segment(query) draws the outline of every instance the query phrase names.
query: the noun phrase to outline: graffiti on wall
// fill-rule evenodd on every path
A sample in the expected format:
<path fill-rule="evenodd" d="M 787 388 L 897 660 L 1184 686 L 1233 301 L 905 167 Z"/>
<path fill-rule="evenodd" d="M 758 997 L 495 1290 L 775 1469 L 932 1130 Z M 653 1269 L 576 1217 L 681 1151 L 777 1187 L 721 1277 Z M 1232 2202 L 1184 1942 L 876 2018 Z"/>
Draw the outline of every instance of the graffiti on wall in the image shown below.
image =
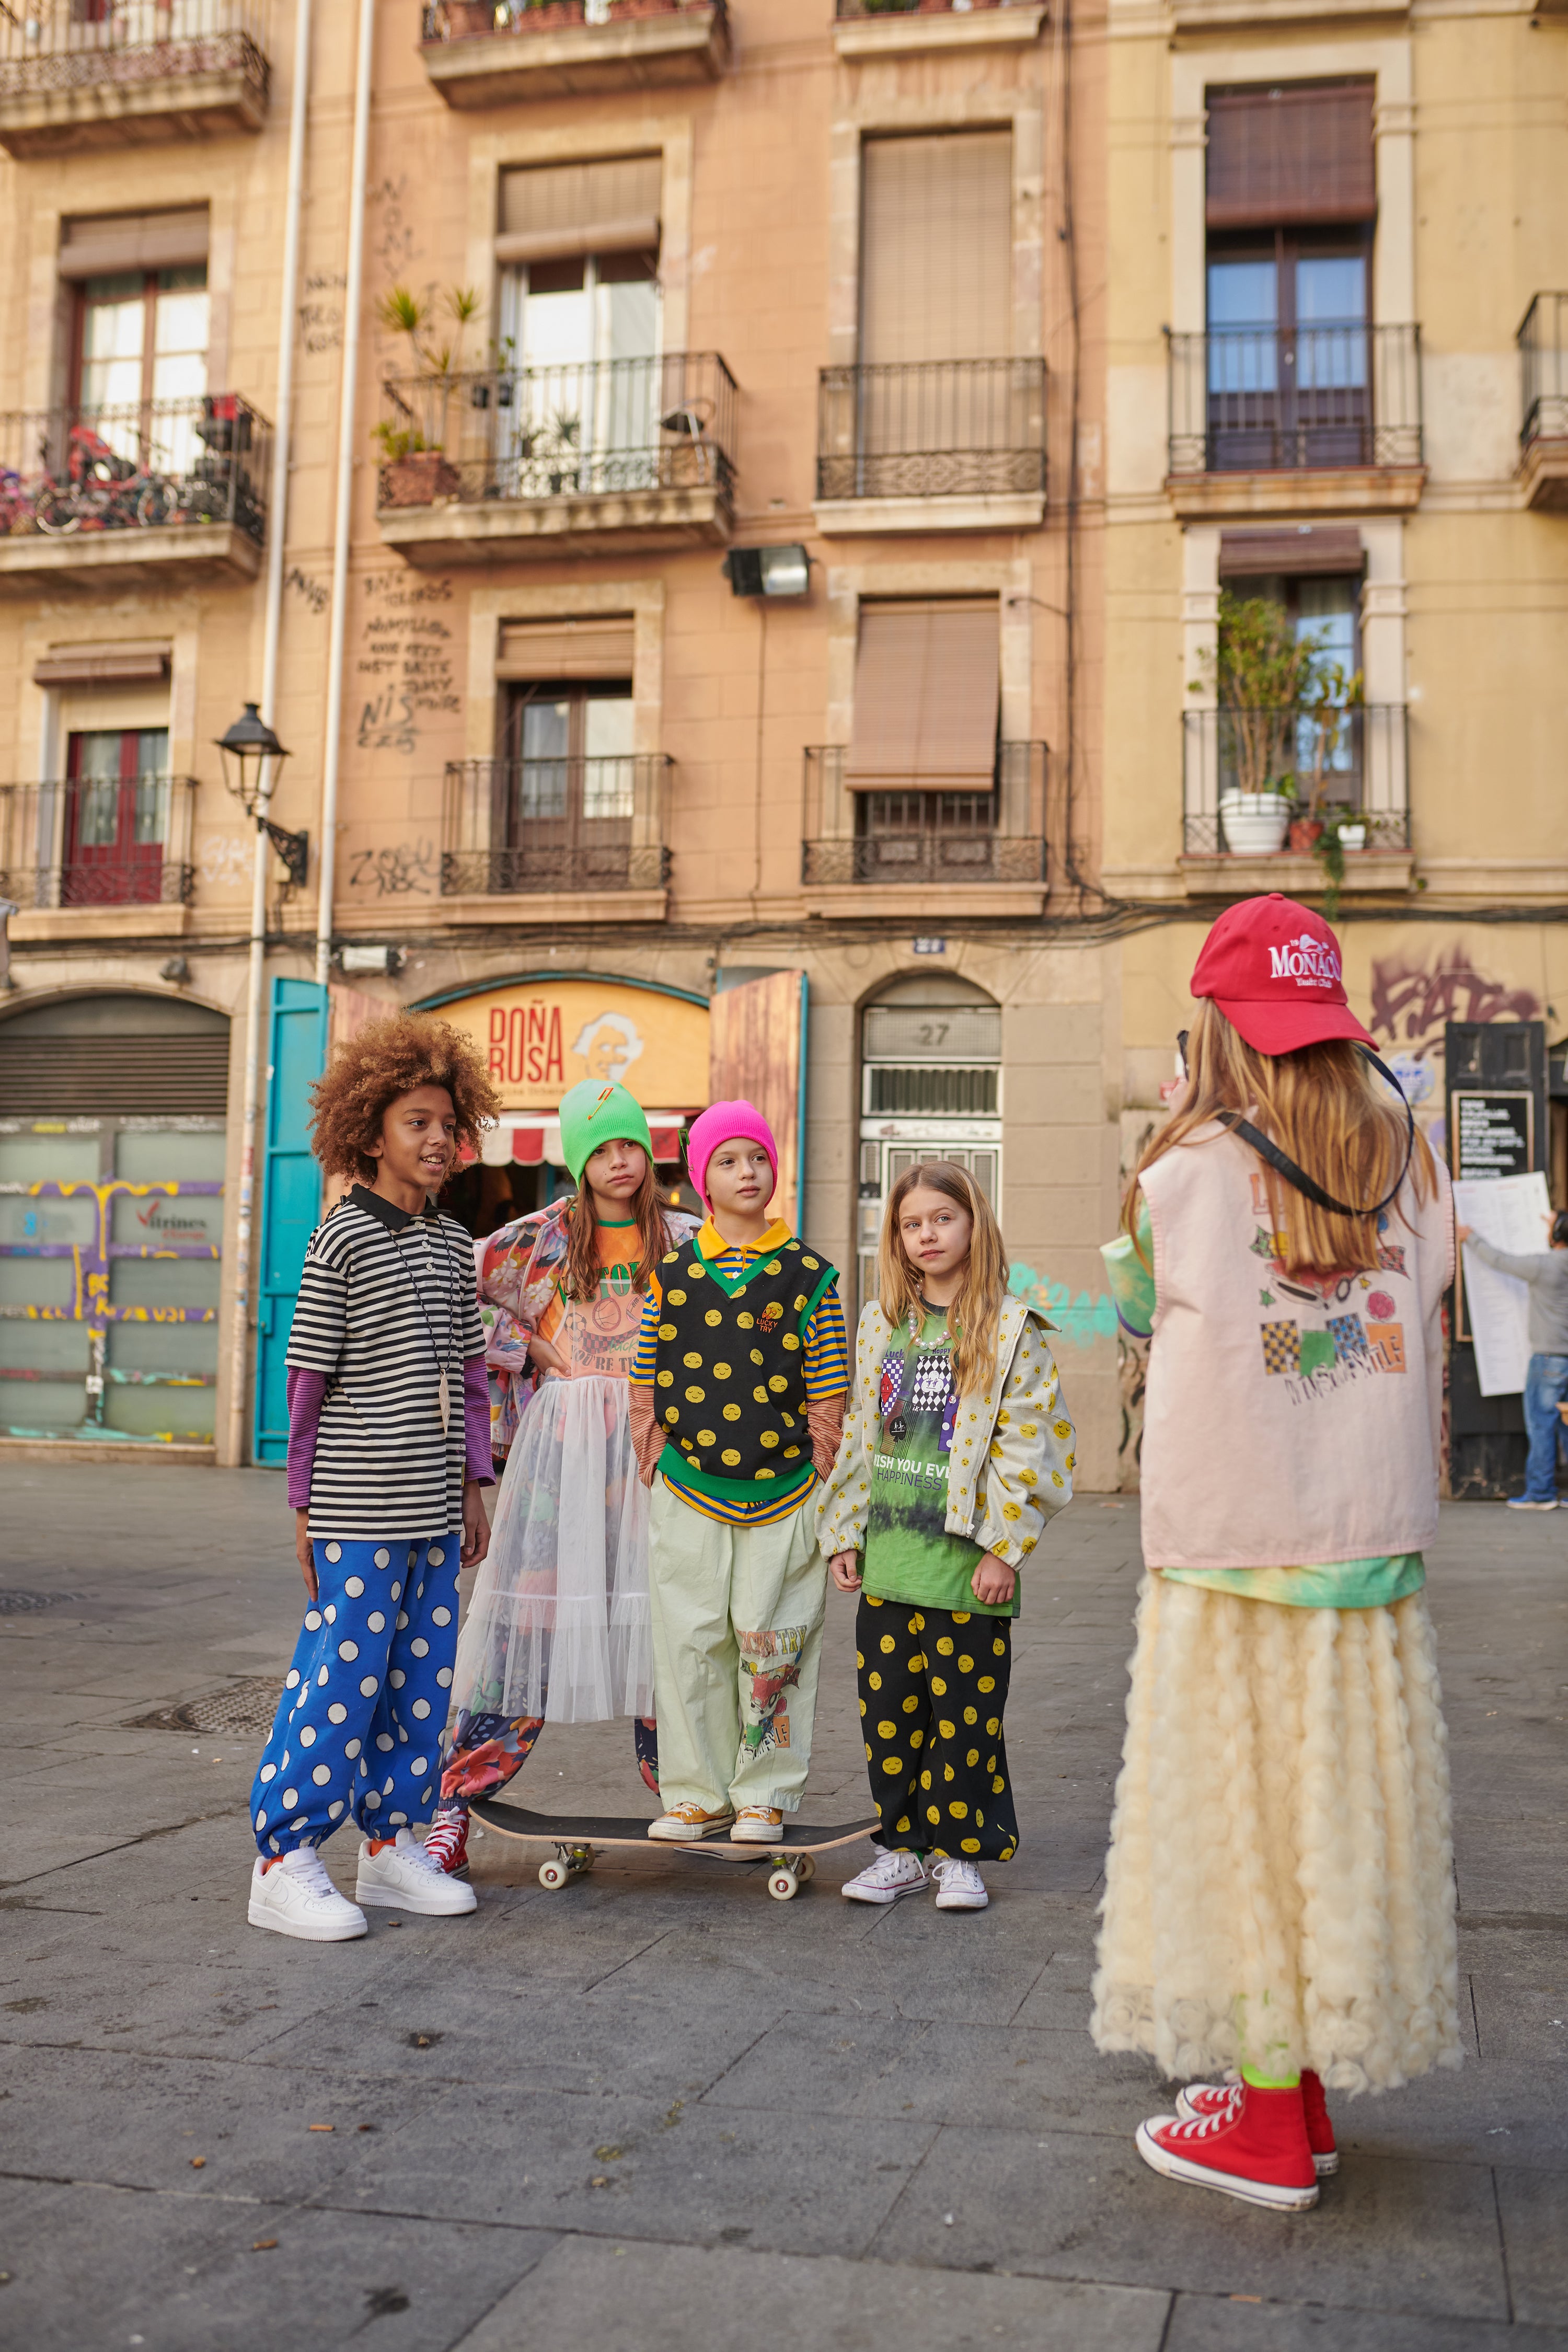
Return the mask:
<path fill-rule="evenodd" d="M 1369 1026 L 1413 1105 L 1421 1109 L 1426 1130 L 1436 1149 L 1444 1146 L 1445 1030 L 1449 1022 L 1475 1023 L 1540 1019 L 1545 1011 L 1541 998 L 1528 988 L 1515 987 L 1479 970 L 1461 944 L 1436 948 L 1424 958 L 1406 950 L 1373 961 Z"/>
<path fill-rule="evenodd" d="M 1096 1338 L 1114 1339 L 1118 1327 L 1114 1307 L 1108 1293 L 1094 1295 L 1084 1289 L 1074 1297 L 1069 1285 L 1043 1277 L 1026 1263 L 1015 1263 L 1009 1276 L 1009 1289 L 1053 1323 L 1058 1338 L 1076 1349 L 1089 1347 Z"/>

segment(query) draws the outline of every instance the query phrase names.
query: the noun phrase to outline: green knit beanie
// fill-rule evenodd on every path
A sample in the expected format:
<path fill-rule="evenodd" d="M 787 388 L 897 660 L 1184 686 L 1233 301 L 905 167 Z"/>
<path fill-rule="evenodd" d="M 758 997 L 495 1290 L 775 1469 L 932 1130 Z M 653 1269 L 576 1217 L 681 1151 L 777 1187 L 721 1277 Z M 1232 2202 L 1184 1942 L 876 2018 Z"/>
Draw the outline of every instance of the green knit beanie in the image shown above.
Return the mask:
<path fill-rule="evenodd" d="M 640 1145 L 653 1161 L 652 1139 L 644 1110 L 625 1086 L 589 1079 L 572 1087 L 562 1099 L 558 1113 L 564 1160 L 574 1179 L 580 1181 L 587 1160 L 601 1145 L 612 1139 L 625 1139 Z"/>

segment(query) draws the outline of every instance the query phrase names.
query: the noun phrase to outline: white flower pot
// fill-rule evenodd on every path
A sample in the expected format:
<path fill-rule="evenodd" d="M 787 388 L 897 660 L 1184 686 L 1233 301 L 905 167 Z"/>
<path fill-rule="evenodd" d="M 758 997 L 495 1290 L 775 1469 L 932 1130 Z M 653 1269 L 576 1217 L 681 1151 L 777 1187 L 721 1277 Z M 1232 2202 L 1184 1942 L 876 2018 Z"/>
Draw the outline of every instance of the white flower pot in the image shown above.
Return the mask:
<path fill-rule="evenodd" d="M 1366 828 L 1364 824 L 1349 824 L 1342 823 L 1339 828 L 1339 836 L 1342 846 L 1346 852 L 1359 852 L 1364 850 L 1366 844 Z"/>
<path fill-rule="evenodd" d="M 1273 855 L 1280 850 L 1286 838 L 1293 803 L 1278 794 L 1233 792 L 1221 794 L 1219 807 L 1226 848 L 1231 854 L 1244 856 Z"/>

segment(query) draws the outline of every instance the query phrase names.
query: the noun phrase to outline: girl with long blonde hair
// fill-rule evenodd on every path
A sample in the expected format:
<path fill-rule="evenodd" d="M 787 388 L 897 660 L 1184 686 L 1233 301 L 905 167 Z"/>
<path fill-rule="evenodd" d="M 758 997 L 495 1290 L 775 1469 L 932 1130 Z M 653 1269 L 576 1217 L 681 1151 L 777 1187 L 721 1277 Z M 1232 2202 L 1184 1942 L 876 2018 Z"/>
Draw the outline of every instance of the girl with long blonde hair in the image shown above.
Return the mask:
<path fill-rule="evenodd" d="M 818 1538 L 839 1590 L 858 1593 L 858 1668 L 867 1759 L 880 1824 L 878 1858 L 841 1890 L 848 1899 L 885 1905 L 925 1888 L 932 1856 L 939 1908 L 980 1909 L 989 1901 L 979 1863 L 1011 1859 L 1019 1838 L 1006 1769 L 1004 1721 L 1020 1571 L 1049 1517 L 1070 1499 L 1074 1439 L 1041 1315 L 1008 1291 L 1007 1255 L 991 1205 L 968 1171 L 950 1161 L 920 1161 L 898 1177 L 887 1206 L 879 1252 L 879 1297 L 861 1312 L 852 1403 L 823 1506 Z"/>
<path fill-rule="evenodd" d="M 1339 2159 L 1324 2091 L 1385 2091 L 1459 2056 L 1447 1756 L 1422 1553 L 1436 1530 L 1442 1381 L 1441 1303 L 1454 1269 L 1449 1185 L 1345 998 L 1338 940 L 1320 916 L 1278 894 L 1233 906 L 1212 929 L 1191 982 L 1198 1003 L 1173 1117 L 1145 1150 L 1126 1197 L 1122 1236 L 1103 1253 L 1123 1325 L 1151 1339 L 1140 1472 L 1144 1560 L 1123 1758 L 1111 1827 L 1090 2031 L 1102 2051 L 1145 2051 L 1184 2085 L 1170 2113 L 1139 2128 L 1138 2151 L 1161 2174 L 1280 2210 L 1311 2206 Z"/>

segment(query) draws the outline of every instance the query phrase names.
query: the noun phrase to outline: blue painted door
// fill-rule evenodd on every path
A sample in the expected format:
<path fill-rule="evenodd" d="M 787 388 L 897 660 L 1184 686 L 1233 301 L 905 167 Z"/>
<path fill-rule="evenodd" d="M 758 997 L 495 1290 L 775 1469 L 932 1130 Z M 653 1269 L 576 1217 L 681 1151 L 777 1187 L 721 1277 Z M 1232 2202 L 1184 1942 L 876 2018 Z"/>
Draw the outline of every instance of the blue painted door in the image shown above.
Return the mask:
<path fill-rule="evenodd" d="M 322 1181 L 309 1142 L 310 1089 L 324 1067 L 328 1032 L 328 991 L 313 982 L 281 977 L 273 981 L 269 1020 L 261 1220 L 258 1251 L 258 1328 L 254 1458 L 258 1464 L 281 1464 L 286 1460 L 288 1431 L 285 1359 L 306 1245 L 320 1219 Z"/>

